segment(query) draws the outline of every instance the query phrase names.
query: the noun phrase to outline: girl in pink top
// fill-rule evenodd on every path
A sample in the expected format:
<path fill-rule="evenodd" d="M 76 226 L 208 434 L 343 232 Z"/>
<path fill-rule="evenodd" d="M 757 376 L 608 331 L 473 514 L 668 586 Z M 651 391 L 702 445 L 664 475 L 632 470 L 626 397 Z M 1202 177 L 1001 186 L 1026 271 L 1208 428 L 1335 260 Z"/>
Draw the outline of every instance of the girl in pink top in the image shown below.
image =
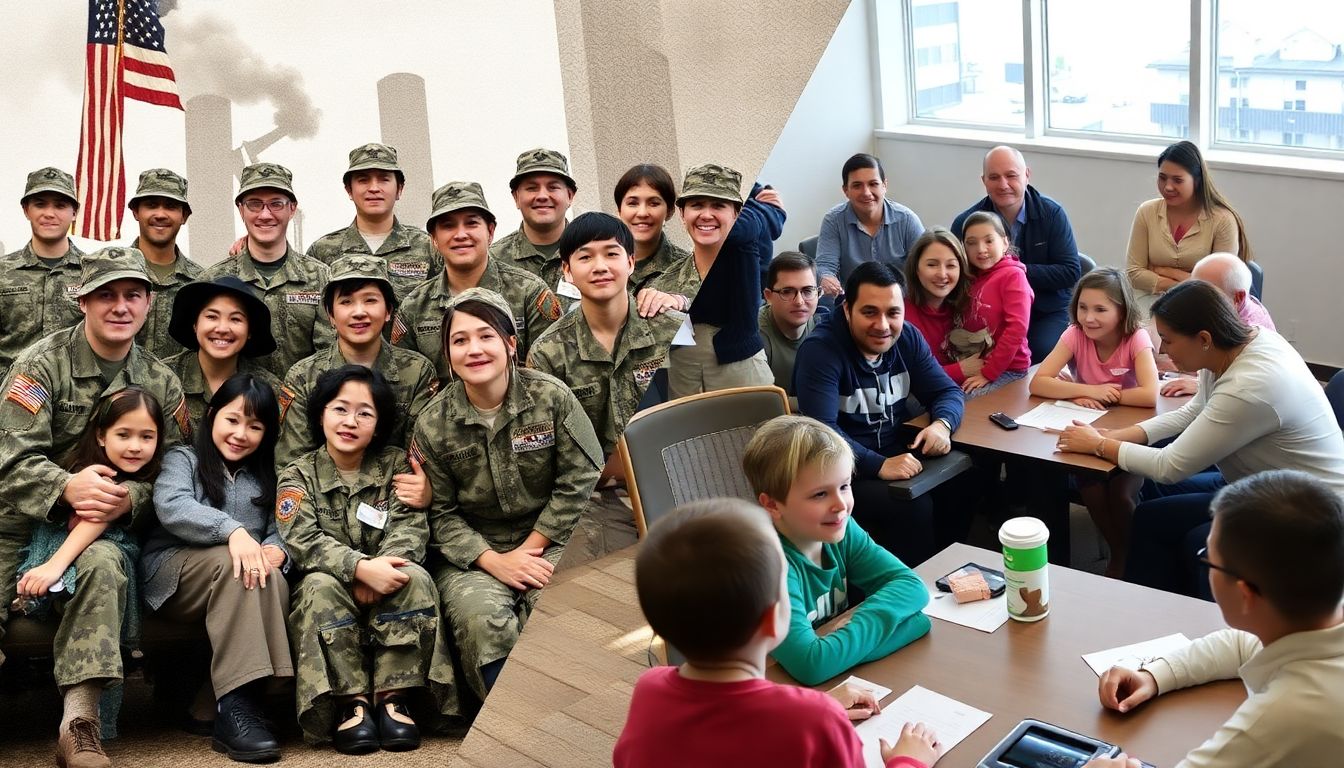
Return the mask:
<path fill-rule="evenodd" d="M 959 326 L 970 295 L 969 265 L 960 241 L 946 227 L 934 226 L 927 230 L 913 244 L 904 264 L 906 321 L 914 325 L 921 333 L 937 361 L 954 380 L 960 382 L 980 371 L 983 361 L 976 355 L 959 361 L 949 341 L 950 333 Z"/>
<path fill-rule="evenodd" d="M 1101 409 L 1116 404 L 1148 408 L 1155 407 L 1158 388 L 1158 374 L 1150 335 L 1142 326 L 1143 317 L 1129 281 L 1117 268 L 1101 267 L 1083 276 L 1075 288 L 1071 303 L 1072 322 L 1052 352 L 1042 362 L 1030 384 L 1031 394 L 1052 399 L 1068 399 L 1082 406 Z M 1097 527 L 1109 545 L 1111 555 L 1105 574 L 1117 579 L 1123 573 L 1131 521 L 1142 477 L 1119 471 L 1105 481 L 1079 481 L 1079 491 Z M 1067 365 L 1071 372 L 1066 376 L 1061 374 Z"/>
<path fill-rule="evenodd" d="M 969 356 L 979 357 L 983 364 L 977 373 L 952 378 L 960 383 L 968 398 L 979 396 L 1024 376 L 1031 364 L 1027 334 L 1030 312 L 1034 294 L 1027 280 L 1025 268 L 1011 249 L 1002 219 L 993 212 L 976 212 L 966 219 L 963 229 L 963 242 L 972 277 L 968 306 L 962 315 L 961 327 L 949 334 L 949 342 L 958 352 L 959 359 Z"/>

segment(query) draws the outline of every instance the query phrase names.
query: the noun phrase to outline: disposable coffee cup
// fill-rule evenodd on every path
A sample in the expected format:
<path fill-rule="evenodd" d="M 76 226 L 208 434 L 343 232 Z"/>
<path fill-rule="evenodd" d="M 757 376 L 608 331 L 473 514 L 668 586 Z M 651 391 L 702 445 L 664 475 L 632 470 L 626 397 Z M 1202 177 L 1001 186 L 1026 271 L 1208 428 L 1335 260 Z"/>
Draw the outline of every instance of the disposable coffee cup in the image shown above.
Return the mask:
<path fill-rule="evenodd" d="M 1018 517 L 1007 520 L 1000 528 L 999 537 L 1003 552 L 1007 602 L 1009 617 L 1021 622 L 1036 622 L 1049 614 L 1049 594 L 1047 544 L 1050 532 L 1042 520 L 1031 517 Z"/>

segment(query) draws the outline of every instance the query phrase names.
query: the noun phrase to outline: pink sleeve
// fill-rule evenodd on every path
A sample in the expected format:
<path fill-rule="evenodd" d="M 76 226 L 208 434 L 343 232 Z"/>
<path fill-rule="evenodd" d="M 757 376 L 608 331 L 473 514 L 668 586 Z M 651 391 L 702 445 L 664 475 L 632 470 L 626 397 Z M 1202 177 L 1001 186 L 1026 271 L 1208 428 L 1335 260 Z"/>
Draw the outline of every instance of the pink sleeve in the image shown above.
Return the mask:
<path fill-rule="evenodd" d="M 995 343 L 982 368 L 981 375 L 989 381 L 994 381 L 1006 371 L 1020 352 L 1027 333 L 1032 297 L 1032 293 L 1024 271 L 1013 268 L 1000 287 L 1000 297 L 1002 317 L 995 338 Z"/>
<path fill-rule="evenodd" d="M 1079 328 L 1071 322 L 1065 329 L 1060 337 L 1059 342 L 1063 344 L 1069 349 L 1073 360 L 1077 359 L 1079 355 L 1079 339 L 1081 332 Z"/>
<path fill-rule="evenodd" d="M 895 756 L 885 763 L 885 768 L 928 768 L 925 763 L 909 756 Z"/>
<path fill-rule="evenodd" d="M 1127 339 L 1127 357 L 1131 367 L 1134 367 L 1137 360 L 1137 354 L 1145 349 L 1153 350 L 1152 338 L 1146 329 L 1141 328 Z"/>

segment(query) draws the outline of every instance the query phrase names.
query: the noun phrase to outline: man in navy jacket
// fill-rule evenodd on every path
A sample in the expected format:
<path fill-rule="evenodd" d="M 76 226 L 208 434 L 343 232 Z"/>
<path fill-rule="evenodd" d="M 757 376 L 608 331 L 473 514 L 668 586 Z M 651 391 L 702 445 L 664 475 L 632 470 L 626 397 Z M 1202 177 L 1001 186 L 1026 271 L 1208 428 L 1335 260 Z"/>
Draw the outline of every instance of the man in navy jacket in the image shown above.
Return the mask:
<path fill-rule="evenodd" d="M 959 387 L 942 371 L 917 328 L 904 324 L 903 294 L 899 274 L 883 262 L 867 262 L 858 266 L 846 280 L 844 304 L 816 327 L 798 349 L 793 378 L 800 412 L 837 429 L 855 452 L 854 512 L 856 520 L 880 543 L 910 565 L 923 561 L 960 532 L 957 525 L 935 527 L 934 500 L 926 496 L 900 504 L 889 495 L 888 481 L 911 478 L 922 469 L 917 453 L 934 457 L 950 451 L 950 437 L 962 420 L 964 397 Z M 903 423 L 910 418 L 906 400 L 912 393 L 925 407 L 933 421 L 909 442 L 901 439 Z"/>
<path fill-rule="evenodd" d="M 996 212 L 1002 217 L 1024 266 L 1035 297 L 1029 323 L 1028 338 L 1033 364 L 1041 362 L 1055 346 L 1069 322 L 1068 304 L 1074 287 L 1081 276 L 1081 269 L 1075 237 L 1066 212 L 1055 200 L 1041 194 L 1029 184 L 1030 172 L 1021 153 L 1012 147 L 998 146 L 985 156 L 981 178 L 988 195 L 954 219 L 951 230 L 959 238 L 963 237 L 963 225 L 969 215 L 978 211 Z"/>

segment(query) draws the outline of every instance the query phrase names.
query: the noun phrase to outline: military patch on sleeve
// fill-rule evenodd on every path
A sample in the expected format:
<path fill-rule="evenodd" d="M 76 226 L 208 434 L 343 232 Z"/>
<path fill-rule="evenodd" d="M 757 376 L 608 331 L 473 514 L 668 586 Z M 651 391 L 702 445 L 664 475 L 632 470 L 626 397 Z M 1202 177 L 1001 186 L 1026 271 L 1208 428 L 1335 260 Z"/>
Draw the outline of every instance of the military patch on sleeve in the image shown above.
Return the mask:
<path fill-rule="evenodd" d="M 192 432 L 192 428 L 189 411 L 184 394 L 174 411 L 173 416 L 178 426 L 184 442 L 190 443 Z"/>
<path fill-rule="evenodd" d="M 285 294 L 285 302 L 288 304 L 303 305 L 311 305 L 315 306 L 320 303 L 321 293 L 315 292 L 289 292 Z"/>
<path fill-rule="evenodd" d="M 424 455 L 415 438 L 412 437 L 407 450 L 408 461 L 413 460 L 422 467 L 427 463 Z"/>
<path fill-rule="evenodd" d="M 538 313 L 542 316 L 552 321 L 558 320 L 562 313 L 562 307 L 557 297 L 548 289 L 538 296 L 535 306 Z"/>
<path fill-rule="evenodd" d="M 436 375 L 430 379 L 428 386 L 428 392 L 431 397 L 435 395 L 439 390 L 441 385 L 440 380 Z"/>
<path fill-rule="evenodd" d="M 48 400 L 50 396 L 48 390 L 37 380 L 26 374 L 19 374 L 14 377 L 5 399 L 14 402 L 32 414 L 36 414 Z"/>
<path fill-rule="evenodd" d="M 393 344 L 398 344 L 409 330 L 400 314 L 399 313 L 394 315 L 393 323 L 390 336 L 390 339 Z"/>
<path fill-rule="evenodd" d="M 65 292 L 68 299 L 77 302 L 78 300 L 78 295 L 82 284 L 73 284 L 65 286 Z"/>
<path fill-rule="evenodd" d="M 277 392 L 277 398 L 280 408 L 280 418 L 282 422 L 287 414 L 288 409 L 297 394 L 292 389 L 286 385 L 282 385 Z"/>
<path fill-rule="evenodd" d="M 420 279 L 426 279 L 428 276 L 428 264 L 413 262 L 388 262 L 388 269 L 389 274 L 396 277 Z"/>
<path fill-rule="evenodd" d="M 640 365 L 634 370 L 634 380 L 637 386 L 642 389 L 646 389 L 654 377 L 657 371 L 666 365 L 665 356 L 660 355 L 657 359 L 651 360 Z"/>
<path fill-rule="evenodd" d="M 276 498 L 276 508 L 275 515 L 278 522 L 287 523 L 293 519 L 304 497 L 304 491 L 298 488 L 289 487 L 280 489 Z"/>
<path fill-rule="evenodd" d="M 517 453 L 535 451 L 554 446 L 556 441 L 554 422 L 550 420 L 515 428 L 512 433 L 512 452 Z"/>

